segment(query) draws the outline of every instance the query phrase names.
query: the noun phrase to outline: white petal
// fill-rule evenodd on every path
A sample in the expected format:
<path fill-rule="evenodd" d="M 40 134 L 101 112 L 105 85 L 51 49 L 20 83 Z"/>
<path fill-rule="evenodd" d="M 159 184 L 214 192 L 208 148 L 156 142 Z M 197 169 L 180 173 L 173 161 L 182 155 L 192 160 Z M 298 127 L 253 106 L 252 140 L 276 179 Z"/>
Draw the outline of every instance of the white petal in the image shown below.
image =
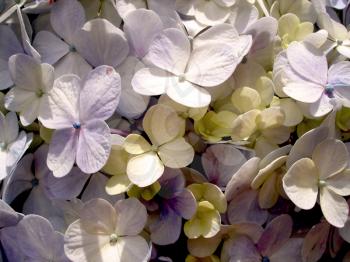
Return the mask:
<path fill-rule="evenodd" d="M 185 81 L 179 82 L 176 78 L 172 84 L 168 86 L 166 94 L 173 100 L 178 103 L 184 105 L 188 107 L 197 108 L 204 107 L 209 105 L 211 101 L 211 96 L 209 92 L 205 89 L 189 82 L 190 81 Z"/>
<path fill-rule="evenodd" d="M 160 178 L 164 171 L 164 166 L 155 152 L 150 152 L 131 158 L 129 161 L 127 167 L 127 174 L 131 182 L 141 187 L 146 187 L 154 183 Z"/>
<path fill-rule="evenodd" d="M 142 154 L 152 150 L 152 148 L 148 141 L 140 135 L 136 134 L 131 134 L 126 137 L 124 142 L 123 145 L 124 150 L 130 154 L 139 155 L 137 154 Z"/>
<path fill-rule="evenodd" d="M 185 33 L 179 30 L 174 28 L 164 30 L 160 35 L 156 36 L 149 49 L 146 59 L 156 66 L 174 74 L 179 75 L 184 73 L 190 54 L 190 43 Z"/>
<path fill-rule="evenodd" d="M 231 14 L 229 18 L 229 22 L 236 28 L 239 33 L 242 33 L 247 30 L 248 27 L 259 19 L 259 12 L 257 8 L 246 1 L 240 1 L 234 5 L 231 9 L 232 10 Z"/>
<path fill-rule="evenodd" d="M 36 93 L 33 91 L 31 91 L 15 87 L 11 89 L 10 89 L 8 93 L 6 95 L 4 99 L 4 104 L 6 108 L 6 109 L 19 112 L 25 110 L 32 102 L 33 101 L 37 99 Z"/>
<path fill-rule="evenodd" d="M 133 236 L 141 233 L 146 224 L 148 215 L 147 216 L 147 211 L 145 207 L 138 199 L 134 198 L 129 198 L 127 199 L 118 201 L 114 206 L 117 212 L 117 223 L 116 231 L 117 235 L 122 236 Z"/>
<path fill-rule="evenodd" d="M 119 258 L 118 262 L 129 261 L 136 261 L 145 262 L 149 260 L 149 254 L 150 248 L 147 243 L 145 239 L 139 236 L 126 236 L 118 239 L 116 246 L 118 250 Z M 115 257 L 110 257 L 111 259 L 115 259 Z M 110 260 L 104 260 L 107 261 L 112 261 Z"/>
<path fill-rule="evenodd" d="M 111 148 L 110 135 L 110 130 L 107 124 L 103 121 L 95 119 L 90 121 L 82 126 L 80 131 L 78 144 L 77 149 L 76 161 L 79 168 L 85 173 L 94 173 L 100 170 L 106 163 L 108 159 L 110 152 Z"/>
<path fill-rule="evenodd" d="M 85 24 L 81 30 L 79 30 L 75 33 L 74 44 L 78 51 L 92 66 L 109 65 L 115 67 L 122 63 L 129 53 L 129 47 L 123 32 L 108 21 L 104 19 L 93 19 Z"/>
<path fill-rule="evenodd" d="M 332 176 L 337 174 L 344 170 L 348 166 L 349 158 L 349 154 L 344 143 L 342 141 L 333 139 L 327 139 L 317 145 L 312 155 L 312 159 L 319 170 L 319 174 L 321 179 L 325 179 Z"/>
<path fill-rule="evenodd" d="M 46 31 L 41 31 L 36 34 L 33 44 L 34 48 L 38 51 L 41 56 L 41 58 L 42 62 L 52 64 L 56 63 L 58 61 L 69 52 L 69 45 L 67 44 L 55 35 L 53 33 Z"/>
<path fill-rule="evenodd" d="M 287 54 L 288 60 L 291 66 L 301 77 L 321 86 L 326 84 L 327 80 L 327 76 L 328 66 L 326 57 L 323 52 L 317 49 L 313 46 L 306 43 L 302 44 L 297 42 L 292 42 L 294 43 L 290 44 L 287 50 Z"/>
<path fill-rule="evenodd" d="M 17 163 L 23 155 L 30 145 L 33 139 L 32 133 L 27 135 L 24 131 L 21 131 L 19 135 L 15 141 L 8 145 L 8 150 L 6 159 L 7 171 L 8 171 L 10 175 L 14 169 L 15 168 Z"/>
<path fill-rule="evenodd" d="M 51 140 L 47 160 L 47 165 L 56 177 L 60 177 L 64 176 L 69 173 L 72 168 L 75 161 L 76 153 L 76 149 L 78 141 L 78 132 L 73 128 L 69 128 L 67 129 L 57 130 L 55 131 Z"/>
<path fill-rule="evenodd" d="M 85 13 L 83 8 L 79 1 L 73 0 L 60 0 L 54 4 L 52 8 L 50 17 L 52 26 L 56 33 L 62 37 L 67 42 L 71 44 L 73 43 L 74 36 L 76 31 L 82 27 L 85 21 Z"/>
<path fill-rule="evenodd" d="M 133 78 L 131 83 L 134 91 L 140 94 L 148 96 L 160 95 L 166 92 L 168 87 L 177 84 L 177 77 L 161 69 L 155 68 L 144 68 L 138 71 L 137 71 Z"/>
<path fill-rule="evenodd" d="M 116 7 L 119 14 L 123 19 L 130 13 L 135 10 L 143 8 L 147 8 L 146 4 L 144 0 L 120 0 L 116 2 Z"/>
<path fill-rule="evenodd" d="M 20 113 L 20 120 L 23 125 L 23 126 L 27 126 L 34 122 L 37 118 L 39 115 L 40 101 L 39 99 L 35 99 L 31 101 L 31 103 L 21 112 Z"/>
<path fill-rule="evenodd" d="M 90 119 L 96 119 L 107 120 L 114 113 L 119 102 L 121 90 L 121 82 L 119 74 L 110 66 L 99 66 L 90 72 L 87 76 L 84 82 L 83 88 L 81 89 L 79 102 L 80 108 L 80 119 L 82 122 L 86 121 Z"/>
<path fill-rule="evenodd" d="M 327 187 L 333 191 L 335 193 L 342 196 L 346 196 L 350 195 L 350 170 L 348 169 L 343 172 L 337 175 L 331 177 L 327 179 Z"/>
<path fill-rule="evenodd" d="M 340 228 L 344 226 L 346 221 L 347 221 L 349 211 L 349 207 L 346 201 L 343 197 L 338 195 L 331 190 L 329 189 L 325 186 L 320 189 L 320 203 L 322 211 L 323 214 L 328 222 L 332 225 L 336 227 Z"/>
<path fill-rule="evenodd" d="M 39 120 L 42 122 L 45 127 L 54 129 L 61 128 L 65 128 L 72 127 L 73 124 L 78 121 L 79 123 L 79 98 L 81 86 L 81 81 L 79 77 L 75 75 L 66 75 L 59 78 L 55 80 L 54 86 L 50 92 L 49 97 L 47 101 L 48 105 L 43 105 L 47 110 L 42 113 Z"/>
<path fill-rule="evenodd" d="M 159 147 L 158 152 L 158 154 L 162 161 L 165 166 L 172 168 L 181 168 L 186 166 L 192 163 L 194 156 L 194 150 L 191 145 L 187 143 L 185 139 L 181 137 L 174 140 Z"/>
<path fill-rule="evenodd" d="M 14 83 L 19 87 L 27 90 L 34 91 L 40 88 L 42 83 L 41 84 L 42 75 L 40 63 L 38 62 L 32 57 L 22 54 L 18 54 L 10 57 L 9 62 L 9 67 L 12 79 L 14 79 Z"/>
<path fill-rule="evenodd" d="M 298 101 L 305 103 L 314 103 L 319 100 L 322 95 L 324 90 L 322 86 L 310 83 L 298 83 L 293 82 L 289 83 L 285 86 L 283 88 L 284 93 L 288 95 L 290 97 Z"/>
<path fill-rule="evenodd" d="M 229 44 L 219 43 L 208 44 L 193 50 L 189 62 L 185 75 L 187 80 L 199 85 L 209 87 L 218 85 L 222 83 L 230 77 L 236 68 L 236 67 L 242 60 L 244 56 L 248 53 L 252 43 L 251 36 L 242 37 L 236 38 L 235 41 Z"/>
<path fill-rule="evenodd" d="M 303 209 L 311 209 L 315 205 L 317 197 L 318 191 L 318 171 L 315 165 L 311 159 L 306 158 L 302 158 L 293 164 L 289 169 L 283 178 L 283 187 L 287 195 L 296 206 Z"/>
<path fill-rule="evenodd" d="M 154 11 L 150 10 L 143 9 L 139 9 L 134 11 L 127 15 L 124 19 L 124 26 L 123 28 L 130 45 L 131 53 L 139 58 L 143 58 L 147 53 L 150 45 L 157 34 L 163 30 L 163 23 L 159 17 Z M 140 21 L 144 21 L 141 24 Z"/>
<path fill-rule="evenodd" d="M 223 7 L 217 4 L 213 1 L 200 0 L 196 2 L 195 18 L 201 23 L 207 25 L 213 25 L 220 24 L 224 22 L 229 18 L 230 14 L 230 9 L 228 8 Z"/>

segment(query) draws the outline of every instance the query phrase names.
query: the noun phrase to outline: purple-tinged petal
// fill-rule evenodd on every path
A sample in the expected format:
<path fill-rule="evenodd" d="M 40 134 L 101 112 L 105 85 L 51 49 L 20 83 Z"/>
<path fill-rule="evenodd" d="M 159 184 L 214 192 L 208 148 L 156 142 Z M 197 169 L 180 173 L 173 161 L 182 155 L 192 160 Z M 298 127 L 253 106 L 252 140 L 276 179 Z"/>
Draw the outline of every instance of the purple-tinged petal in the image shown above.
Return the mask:
<path fill-rule="evenodd" d="M 303 261 L 319 261 L 319 260 L 323 255 L 327 247 L 328 235 L 329 235 L 330 227 L 331 227 L 329 223 L 325 221 L 322 221 L 322 222 L 313 226 L 306 235 L 304 239 L 304 242 L 302 248 L 302 255 Z"/>
<path fill-rule="evenodd" d="M 36 34 L 33 43 L 34 48 L 38 51 L 41 56 L 41 58 L 42 62 L 51 64 L 51 65 L 57 62 L 58 61 L 70 51 L 69 47 L 70 46 L 52 33 L 48 31 L 41 31 Z"/>
<path fill-rule="evenodd" d="M 108 66 L 99 66 L 90 72 L 87 76 L 84 82 L 83 88 L 81 89 L 79 102 L 80 108 L 80 120 L 83 122 L 93 119 L 107 120 L 115 111 L 119 102 L 121 91 L 121 80 L 119 75 L 112 67 Z"/>
<path fill-rule="evenodd" d="M 108 159 L 110 152 L 111 148 L 110 135 L 110 130 L 108 126 L 105 122 L 101 120 L 96 119 L 88 122 L 82 126 L 79 135 L 79 141 L 77 146 L 76 161 L 79 168 L 85 173 L 89 174 L 94 173 L 100 170 L 106 163 Z"/>
<path fill-rule="evenodd" d="M 187 189 L 184 189 L 181 194 L 177 195 L 174 199 L 168 200 L 169 201 L 168 205 L 179 215 L 185 219 L 191 219 L 195 213 L 197 208 L 197 203 L 195 198 L 191 191 Z"/>
<path fill-rule="evenodd" d="M 222 188 L 225 188 L 227 184 L 230 180 L 234 173 L 236 173 L 245 161 L 246 163 L 246 159 L 242 153 L 232 145 L 219 144 L 208 147 L 205 153 L 203 153 L 201 160 L 204 171 L 208 178 L 208 181 L 217 185 Z"/>
<path fill-rule="evenodd" d="M 47 174 L 41 182 L 41 186 L 43 186 L 46 194 L 49 198 L 55 199 L 70 200 L 78 196 L 81 192 L 86 182 L 90 176 L 82 172 L 77 168 L 73 167 L 71 171 L 65 176 L 61 178 L 54 177 L 52 173 Z"/>
<path fill-rule="evenodd" d="M 302 238 L 292 238 L 287 240 L 287 241 L 280 249 L 275 252 L 270 256 L 269 255 L 269 260 L 272 262 L 277 262 L 282 261 L 289 262 L 302 261 L 301 253 L 301 249 L 304 239 Z"/>
<path fill-rule="evenodd" d="M 74 41 L 75 46 L 78 51 L 92 66 L 96 67 L 102 65 L 107 65 L 115 67 L 121 64 L 127 56 L 129 52 L 129 47 L 123 31 L 116 27 L 107 20 L 98 18 L 90 21 L 85 24 L 82 29 L 76 31 Z"/>
<path fill-rule="evenodd" d="M 79 136 L 79 132 L 73 128 L 66 128 L 68 129 L 56 130 L 54 133 L 50 145 L 47 160 L 47 165 L 56 177 L 62 177 L 68 174 L 74 165 L 78 143 Z"/>
<path fill-rule="evenodd" d="M 13 174 L 6 179 L 4 185 L 2 194 L 2 198 L 6 203 L 10 203 L 19 195 L 23 192 L 32 188 L 33 186 L 31 181 L 35 178 L 31 171 L 31 167 L 33 159 L 33 154 L 28 154 L 21 159 L 18 164 Z"/>
<path fill-rule="evenodd" d="M 261 253 L 262 255 L 266 256 L 270 256 L 284 245 L 287 241 L 291 235 L 292 231 L 293 221 L 289 215 L 280 215 L 272 220 L 267 226 L 257 244 L 257 248 Z"/>
<path fill-rule="evenodd" d="M 250 159 L 245 163 L 244 163 L 238 171 L 233 175 L 231 179 L 228 183 L 226 189 L 225 194 L 227 201 L 231 201 L 232 199 L 243 191 L 250 188 L 250 185 L 252 181 L 257 174 L 259 170 L 259 166 L 260 158 L 255 157 Z"/>
<path fill-rule="evenodd" d="M 84 24 L 85 20 L 85 13 L 83 8 L 79 1 L 75 0 L 62 0 L 55 2 L 51 10 L 51 14 L 50 18 L 51 20 L 51 24 L 56 33 L 62 37 L 67 43 L 72 44 L 75 36 L 76 31 L 81 28 Z"/>
<path fill-rule="evenodd" d="M 70 52 L 66 55 L 55 64 L 55 77 L 56 79 L 64 75 L 69 74 L 74 74 L 82 78 L 86 77 L 86 76 L 92 69 L 92 68 L 79 53 L 75 52 Z"/>
<path fill-rule="evenodd" d="M 160 245 L 166 245 L 174 243 L 177 241 L 180 235 L 182 227 L 182 220 L 180 216 L 170 209 L 168 209 L 166 214 L 162 214 L 157 218 L 149 225 L 151 233 L 151 239 L 153 243 Z"/>
<path fill-rule="evenodd" d="M 7 227 L 0 230 L 0 240 L 5 253 L 6 257 L 8 260 L 6 261 L 24 261 L 25 256 L 18 248 L 18 241 L 20 241 L 20 239 L 17 232 L 17 227 L 15 226 L 11 226 L 13 227 Z"/>
<path fill-rule="evenodd" d="M 151 10 L 141 9 L 137 9 L 127 15 L 124 19 L 124 26 L 123 28 L 129 43 L 130 47 L 130 52 L 138 58 L 142 59 L 147 53 L 150 45 L 157 34 L 163 30 L 163 24 L 160 18 L 155 12 Z M 144 21 L 141 24 L 140 21 Z"/>
<path fill-rule="evenodd" d="M 221 261 L 239 261 L 260 262 L 261 260 L 261 256 L 257 249 L 256 248 L 253 241 L 249 238 L 245 236 L 238 236 L 234 238 L 230 238 L 229 240 L 225 241 L 221 252 Z"/>
<path fill-rule="evenodd" d="M 161 188 L 158 194 L 163 198 L 168 199 L 174 198 L 175 197 L 181 194 L 185 187 L 185 179 L 181 171 L 178 169 L 165 168 L 163 175 L 159 178 L 158 182 L 160 183 L 161 187 Z"/>
<path fill-rule="evenodd" d="M 0 228 L 12 226 L 16 225 L 21 218 L 21 215 L 14 210 L 6 203 L 2 200 L 0 198 Z"/>
<path fill-rule="evenodd" d="M 26 256 L 34 260 L 50 260 L 63 259 L 59 261 L 69 261 L 62 252 L 63 250 L 63 235 L 57 232 L 55 232 L 52 226 L 48 220 L 42 217 L 35 215 L 28 215 L 22 219 L 19 223 L 17 227 L 17 234 L 27 241 L 19 241 L 18 243 L 19 247 Z"/>
<path fill-rule="evenodd" d="M 267 210 L 264 210 L 259 207 L 258 198 L 258 192 L 253 190 L 247 190 L 242 192 L 234 197 L 231 201 L 228 206 L 227 215 L 230 223 L 233 224 L 245 222 L 249 222 L 256 223 L 260 225 L 264 224 L 268 218 L 268 214 Z"/>

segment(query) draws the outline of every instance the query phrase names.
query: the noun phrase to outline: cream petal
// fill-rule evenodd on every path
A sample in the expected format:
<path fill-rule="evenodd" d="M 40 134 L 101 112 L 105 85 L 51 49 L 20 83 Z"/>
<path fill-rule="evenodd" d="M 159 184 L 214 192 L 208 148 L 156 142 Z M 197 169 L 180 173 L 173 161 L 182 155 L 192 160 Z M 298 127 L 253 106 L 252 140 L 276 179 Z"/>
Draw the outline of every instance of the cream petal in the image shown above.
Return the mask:
<path fill-rule="evenodd" d="M 174 140 L 168 143 L 161 145 L 158 150 L 158 154 L 164 165 L 171 168 L 181 168 L 187 166 L 192 163 L 194 156 L 194 150 L 190 144 L 183 138 L 182 137 Z"/>

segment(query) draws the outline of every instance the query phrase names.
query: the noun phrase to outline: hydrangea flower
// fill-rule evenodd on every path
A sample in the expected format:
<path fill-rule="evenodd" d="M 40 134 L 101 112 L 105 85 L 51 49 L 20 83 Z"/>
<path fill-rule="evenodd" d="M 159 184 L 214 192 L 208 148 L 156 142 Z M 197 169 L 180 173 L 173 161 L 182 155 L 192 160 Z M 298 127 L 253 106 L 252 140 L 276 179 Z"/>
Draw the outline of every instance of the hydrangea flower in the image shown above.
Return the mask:
<path fill-rule="evenodd" d="M 135 198 L 128 199 L 119 201 L 113 206 L 108 202 L 102 199 L 94 199 L 86 203 L 80 214 L 80 218 L 71 224 L 67 230 L 65 236 L 64 250 L 68 258 L 74 261 L 148 261 L 150 254 L 150 248 L 146 240 L 139 235 L 145 226 L 147 219 L 147 212 L 145 207 Z"/>
<path fill-rule="evenodd" d="M 120 96 L 120 78 L 113 68 L 108 66 L 99 66 L 90 72 L 84 80 L 75 75 L 65 75 L 55 80 L 54 85 L 51 91 L 48 101 L 47 109 L 41 119 L 44 126 L 55 130 L 50 144 L 47 162 L 49 169 L 53 171 L 54 176 L 59 177 L 67 175 L 76 161 L 79 168 L 86 173 L 94 173 L 101 169 L 107 162 L 111 147 L 110 140 L 110 131 L 108 126 L 105 122 L 114 112 L 118 104 Z"/>
<path fill-rule="evenodd" d="M 327 139 L 316 146 L 312 153 L 311 158 L 307 157 L 302 158 L 293 163 L 282 180 L 284 189 L 287 195 L 299 208 L 306 209 L 310 209 L 315 205 L 319 191 L 321 209 L 325 217 L 329 223 L 337 227 L 343 227 L 348 217 L 349 209 L 345 199 L 341 196 L 346 196 L 350 194 L 349 189 L 349 179 L 348 170 L 349 154 L 345 146 L 341 141 L 333 139 Z"/>
<path fill-rule="evenodd" d="M 153 243 L 160 245 L 167 245 L 176 242 L 180 235 L 182 228 L 182 218 L 189 219 L 195 214 L 197 206 L 196 200 L 190 190 L 185 188 L 185 180 L 180 170 L 166 168 L 162 176 L 159 180 L 161 188 L 153 200 L 158 205 L 159 215 L 155 214 L 151 216 L 151 220 L 149 227 L 151 234 L 150 236 Z"/>
<path fill-rule="evenodd" d="M 43 110 L 44 111 L 48 109 L 44 107 L 47 105 L 48 94 L 52 88 L 54 79 L 54 70 L 52 66 L 48 64 L 41 64 L 31 57 L 23 54 L 17 54 L 9 57 L 9 69 L 15 85 L 5 96 L 5 107 L 9 110 L 19 112 L 21 123 L 25 126 L 30 125 L 37 117 L 40 121 Z"/>
<path fill-rule="evenodd" d="M 349 84 L 347 77 L 347 73 L 350 67 L 348 62 L 341 62 L 334 64 L 328 69 L 327 57 L 319 50 L 313 46 L 307 43 L 299 43 L 295 42 L 290 45 L 286 51 L 279 54 L 274 67 L 274 75 L 280 74 L 285 84 L 282 88 L 284 93 L 290 97 L 300 102 L 301 109 L 307 114 L 313 117 L 320 117 L 330 112 L 333 108 L 332 98 L 337 98 L 341 100 L 345 106 L 349 104 L 350 94 L 347 88 Z"/>
<path fill-rule="evenodd" d="M 84 60 L 80 54 L 76 52 L 76 32 L 85 24 L 85 12 L 79 1 L 75 0 L 65 0 L 61 1 L 58 1 L 54 3 L 50 13 L 50 22 L 54 32 L 45 31 L 41 31 L 37 33 L 33 43 L 34 48 L 40 53 L 42 61 L 49 64 L 54 65 L 56 76 L 60 76 L 67 73 L 72 73 L 83 77 L 91 70 L 91 66 Z"/>
<path fill-rule="evenodd" d="M 147 60 L 156 67 L 147 67 L 140 70 L 136 73 L 132 81 L 132 85 L 135 91 L 144 95 L 158 95 L 166 93 L 170 98 L 179 103 L 189 107 L 203 107 L 208 105 L 211 100 L 210 94 L 205 89 L 199 86 L 210 87 L 215 86 L 222 83 L 231 76 L 237 65 L 243 58 L 244 55 L 249 51 L 251 44 L 250 38 L 239 38 L 230 44 L 226 43 L 213 42 L 191 50 L 191 44 L 185 33 L 177 29 L 171 28 L 165 30 L 155 38 L 149 49 L 147 56 Z M 206 58 L 212 54 L 210 61 Z"/>
<path fill-rule="evenodd" d="M 180 118 L 174 110 L 167 106 L 163 105 L 157 105 L 150 108 L 147 112 L 143 120 L 143 127 L 152 144 L 151 144 L 140 135 L 134 134 L 127 136 L 123 146 L 128 153 L 133 155 L 128 162 L 126 172 L 131 182 L 140 187 L 145 187 L 154 183 L 163 174 L 165 166 L 172 168 L 179 168 L 187 166 L 192 162 L 194 155 L 194 151 L 191 145 L 183 138 L 185 121 Z"/>

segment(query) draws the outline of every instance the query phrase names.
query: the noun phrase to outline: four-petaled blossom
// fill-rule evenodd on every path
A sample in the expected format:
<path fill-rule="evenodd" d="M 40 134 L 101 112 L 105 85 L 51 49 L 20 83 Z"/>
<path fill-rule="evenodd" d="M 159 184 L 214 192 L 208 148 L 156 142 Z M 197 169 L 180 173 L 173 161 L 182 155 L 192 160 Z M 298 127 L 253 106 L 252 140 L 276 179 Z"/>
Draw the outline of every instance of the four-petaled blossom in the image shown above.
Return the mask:
<path fill-rule="evenodd" d="M 350 170 L 347 169 L 349 161 L 349 154 L 345 146 L 341 141 L 333 139 L 327 139 L 317 145 L 313 151 L 311 158 L 307 157 L 302 158 L 293 163 L 283 178 L 283 187 L 287 195 L 295 205 L 302 209 L 309 209 L 313 208 L 317 200 L 318 194 L 321 208 L 324 215 L 328 222 L 336 227 L 343 227 L 348 217 L 349 209 L 347 202 L 342 196 L 350 195 Z"/>
<path fill-rule="evenodd" d="M 139 235 L 143 229 L 147 221 L 147 211 L 140 201 L 134 198 L 119 201 L 113 206 L 105 200 L 101 199 L 94 199 L 86 203 L 80 214 L 80 218 L 71 224 L 67 230 L 65 236 L 64 250 L 69 259 L 82 262 L 93 261 L 115 261 L 119 262 L 130 261 L 148 261 L 150 254 L 150 248 L 146 240 Z"/>
<path fill-rule="evenodd" d="M 110 134 L 110 130 L 108 126 L 105 122 L 114 112 L 118 104 L 120 96 L 120 78 L 113 68 L 108 66 L 99 66 L 90 72 L 84 80 L 75 75 L 65 75 L 55 80 L 54 85 L 50 93 L 48 101 L 47 109 L 41 119 L 44 126 L 56 130 L 53 135 L 48 152 L 47 165 L 56 177 L 61 177 L 66 175 L 72 168 L 75 161 L 80 169 L 85 173 L 93 173 L 98 171 L 106 164 L 111 149 Z"/>

